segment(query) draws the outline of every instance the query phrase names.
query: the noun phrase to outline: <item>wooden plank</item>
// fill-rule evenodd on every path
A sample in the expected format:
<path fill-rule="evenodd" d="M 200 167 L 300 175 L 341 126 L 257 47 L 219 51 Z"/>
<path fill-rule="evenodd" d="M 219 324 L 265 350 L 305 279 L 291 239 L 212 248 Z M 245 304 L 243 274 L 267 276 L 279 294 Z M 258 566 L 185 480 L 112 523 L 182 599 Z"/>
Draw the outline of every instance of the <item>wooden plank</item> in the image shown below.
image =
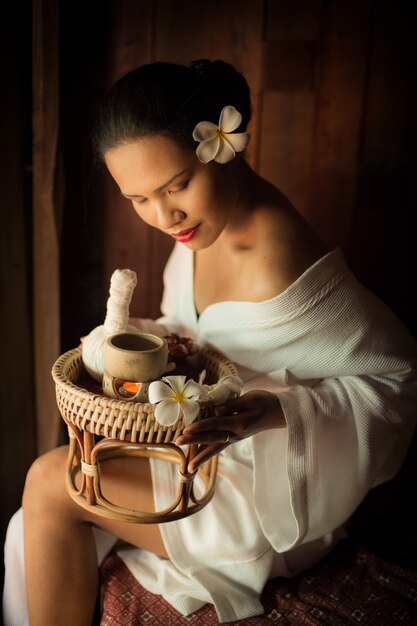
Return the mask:
<path fill-rule="evenodd" d="M 266 12 L 267 16 L 265 32 L 266 31 L 266 41 L 313 41 L 317 40 L 319 32 L 321 3 L 320 0 L 266 0 Z"/>
<path fill-rule="evenodd" d="M 259 170 L 261 175 L 277 186 L 304 215 L 308 217 L 309 200 L 311 184 L 311 156 L 315 107 L 315 100 L 314 93 L 309 90 L 287 92 L 273 91 L 264 93 L 261 133 L 260 165 Z"/>
<path fill-rule="evenodd" d="M 315 111 L 315 89 L 318 35 L 319 31 L 320 2 L 308 2 L 301 0 L 287 2 L 279 1 L 267 2 L 266 27 L 266 36 L 267 40 L 264 44 L 263 67 L 263 86 L 262 117 L 260 137 L 260 156 L 259 169 L 260 173 L 283 191 L 297 208 L 306 216 L 308 215 L 311 185 L 311 167 L 313 134 Z"/>
<path fill-rule="evenodd" d="M 375 13 L 367 95 L 364 114 L 362 147 L 360 156 L 357 203 L 353 226 L 351 253 L 352 266 L 360 279 L 390 305 L 417 337 L 417 302 L 415 289 L 417 270 L 417 250 L 414 225 L 417 200 L 417 166 L 415 157 L 417 146 L 417 89 L 415 77 L 415 59 L 417 55 L 417 41 L 415 35 L 415 8 L 407 3 L 377 2 Z"/>
<path fill-rule="evenodd" d="M 59 284 L 59 247 L 57 225 L 59 209 L 55 201 L 55 180 L 57 161 L 59 114 L 59 79 L 58 56 L 55 52 L 59 49 L 58 24 L 58 1 L 33 0 L 33 252 L 35 373 L 37 429 L 37 444 L 39 454 L 54 447 L 58 441 L 59 423 L 54 386 L 50 371 L 60 352 Z"/>
<path fill-rule="evenodd" d="M 31 49 L 24 44 L 31 39 L 31 23 L 27 16 L 19 15 L 8 5 L 3 8 L 0 32 L 3 53 L 0 57 L 0 71 L 7 89 L 7 97 L 0 98 L 0 132 L 5 148 L 0 151 L 1 218 L 0 237 L 0 340 L 1 348 L 0 373 L 0 475 L 2 479 L 2 492 L 0 500 L 0 540 L 3 544 L 6 527 L 11 516 L 20 506 L 26 472 L 36 455 L 34 387 L 33 382 L 32 305 L 30 295 L 30 253 L 31 245 L 28 227 L 31 211 L 30 200 L 31 178 L 28 166 L 31 159 L 31 138 L 30 131 Z"/>
<path fill-rule="evenodd" d="M 342 1 L 324 4 L 319 52 L 319 73 L 317 91 L 317 113 L 315 126 L 312 171 L 313 186 L 309 206 L 309 220 L 329 246 L 340 245 L 344 251 L 348 250 L 353 208 L 355 199 L 358 152 L 359 148 L 363 104 L 366 79 L 370 24 L 370 1 Z"/>
<path fill-rule="evenodd" d="M 107 70 L 108 86 L 128 72 L 140 65 L 148 63 L 152 60 L 152 27 L 153 5 L 152 0 L 142 0 L 138 2 L 134 0 L 115 0 L 110 4 L 109 21 L 111 28 L 108 39 L 109 51 Z"/>
<path fill-rule="evenodd" d="M 108 176 L 105 183 L 105 205 L 106 209 L 104 287 L 107 293 L 113 271 L 118 268 L 128 268 L 137 272 L 138 282 L 133 295 L 130 310 L 132 316 L 149 317 L 153 313 L 151 302 L 152 295 L 151 274 L 149 260 L 152 255 L 152 230 L 137 217 L 130 202 L 122 197 L 116 185 Z M 108 47 L 107 88 L 123 75 L 138 66 L 150 62 L 152 57 L 152 1 L 134 2 L 126 0 L 111 3 L 110 20 L 111 28 Z"/>
<path fill-rule="evenodd" d="M 91 160 L 90 145 L 90 135 L 98 98 L 105 91 L 108 11 L 105 2 L 98 13 L 96 3 L 60 2 L 60 123 L 59 136 L 60 154 L 65 168 L 64 221 L 60 230 L 61 324 L 61 352 L 78 346 L 80 337 L 103 321 L 106 300 L 103 287 L 104 248 L 106 244 L 104 234 L 105 222 L 102 179 L 105 173 Z M 65 423 L 61 420 L 61 431 L 66 434 Z"/>
<path fill-rule="evenodd" d="M 315 83 L 316 49 L 316 42 L 269 42 L 264 46 L 263 89 L 266 91 L 273 91 L 310 90 L 314 89 Z"/>

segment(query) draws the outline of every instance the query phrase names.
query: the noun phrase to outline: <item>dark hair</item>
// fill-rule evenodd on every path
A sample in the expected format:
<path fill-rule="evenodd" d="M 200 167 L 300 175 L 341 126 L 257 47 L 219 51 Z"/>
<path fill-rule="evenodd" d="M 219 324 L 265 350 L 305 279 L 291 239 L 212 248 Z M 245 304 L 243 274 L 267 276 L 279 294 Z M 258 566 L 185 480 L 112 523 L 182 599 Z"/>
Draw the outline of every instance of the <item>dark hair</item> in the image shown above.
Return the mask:
<path fill-rule="evenodd" d="M 199 121 L 210 121 L 217 124 L 223 107 L 229 105 L 233 106 L 242 114 L 242 122 L 237 132 L 244 132 L 251 116 L 250 90 L 244 77 L 230 64 L 220 60 L 211 61 L 202 59 L 193 62 L 188 66 L 164 62 L 157 62 L 141 66 L 122 77 L 112 88 L 99 112 L 96 125 L 93 131 L 93 148 L 97 156 L 102 160 L 106 152 L 126 141 L 155 134 L 164 134 L 179 142 L 185 147 L 191 149 L 195 148 L 196 143 L 192 136 L 193 129 Z"/>

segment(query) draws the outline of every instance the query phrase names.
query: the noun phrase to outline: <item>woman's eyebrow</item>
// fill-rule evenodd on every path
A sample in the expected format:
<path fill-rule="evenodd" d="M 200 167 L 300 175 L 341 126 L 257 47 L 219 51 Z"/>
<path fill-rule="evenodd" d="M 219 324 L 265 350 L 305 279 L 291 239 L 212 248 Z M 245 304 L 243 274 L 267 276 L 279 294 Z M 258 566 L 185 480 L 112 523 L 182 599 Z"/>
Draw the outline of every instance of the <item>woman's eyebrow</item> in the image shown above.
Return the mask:
<path fill-rule="evenodd" d="M 186 169 L 184 169 L 170 178 L 168 181 L 156 189 L 155 188 L 154 192 L 158 192 L 162 190 L 170 184 L 177 178 L 186 172 Z"/>
<path fill-rule="evenodd" d="M 153 193 L 161 191 L 172 183 L 175 179 L 179 177 L 186 172 L 186 168 L 180 172 L 174 175 L 167 181 L 159 187 L 153 191 L 155 192 Z M 135 194 L 131 195 L 125 194 L 122 193 L 123 196 L 129 199 L 137 198 L 139 197 L 141 198 L 145 196 L 143 196 L 139 194 Z"/>

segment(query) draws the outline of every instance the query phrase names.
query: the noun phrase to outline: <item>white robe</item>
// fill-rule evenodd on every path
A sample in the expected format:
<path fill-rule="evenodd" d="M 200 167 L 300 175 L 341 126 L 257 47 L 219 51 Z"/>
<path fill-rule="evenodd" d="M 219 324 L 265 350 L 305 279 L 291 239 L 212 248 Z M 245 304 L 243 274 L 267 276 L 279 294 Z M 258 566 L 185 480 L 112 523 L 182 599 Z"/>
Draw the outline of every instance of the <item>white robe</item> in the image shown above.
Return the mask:
<path fill-rule="evenodd" d="M 226 301 L 208 306 L 198 319 L 196 314 L 193 291 L 193 253 L 177 243 L 164 273 L 165 290 L 162 306 L 164 316 L 158 322 L 220 352 L 236 364 L 245 383 L 243 393 L 252 389 L 266 389 L 277 394 L 283 408 L 288 428 L 265 431 L 231 446 L 221 453 L 215 497 L 199 514 L 160 527 L 171 562 L 159 562 L 153 582 L 142 572 L 140 551 L 129 549 L 119 553 L 138 580 L 153 592 L 160 593 L 185 615 L 208 601 L 214 603 L 220 622 L 242 619 L 263 612 L 258 598 L 267 579 L 276 575 L 290 576 L 320 560 L 340 535 L 340 529 L 372 487 L 395 476 L 402 464 L 415 424 L 417 390 L 415 341 L 386 306 L 355 281 L 338 249 L 328 254 L 310 268 L 282 294 L 260 303 Z M 160 507 L 169 502 L 163 496 L 169 483 L 177 484 L 170 467 L 161 462 L 152 464 L 156 503 Z"/>
<path fill-rule="evenodd" d="M 415 341 L 387 307 L 356 282 L 337 249 L 319 260 L 282 294 L 263 302 L 222 302 L 208 306 L 198 319 L 195 309 L 193 291 L 193 254 L 187 248 L 177 243 L 164 273 L 165 289 L 162 307 L 164 317 L 157 321 L 166 328 L 194 338 L 200 345 L 210 345 L 235 363 L 245 384 L 242 392 L 262 388 L 278 394 L 288 427 L 263 432 L 228 447 L 221 455 L 214 498 L 202 511 L 185 519 L 159 526 L 171 562 L 136 548 L 126 547 L 117 551 L 136 578 L 150 591 L 160 594 L 185 616 L 208 602 L 214 603 L 220 622 L 240 620 L 263 612 L 259 598 L 265 582 L 274 575 L 291 576 L 313 564 L 325 555 L 341 535 L 341 528 L 371 488 L 393 477 L 400 468 L 415 426 L 417 348 Z M 163 509 L 177 480 L 171 465 L 162 461 L 151 462 L 157 507 Z M 137 323 L 144 330 L 161 334 L 165 331 L 148 319 Z"/>

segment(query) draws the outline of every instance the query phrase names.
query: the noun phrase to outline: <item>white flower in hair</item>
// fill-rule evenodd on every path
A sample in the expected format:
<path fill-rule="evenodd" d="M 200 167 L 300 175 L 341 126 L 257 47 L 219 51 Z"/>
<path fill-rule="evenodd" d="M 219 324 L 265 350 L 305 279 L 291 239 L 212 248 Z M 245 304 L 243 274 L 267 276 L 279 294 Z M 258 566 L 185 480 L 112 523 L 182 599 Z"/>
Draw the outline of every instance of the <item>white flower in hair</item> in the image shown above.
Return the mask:
<path fill-rule="evenodd" d="M 150 403 L 158 403 L 155 409 L 155 419 L 164 426 L 172 426 L 183 413 L 185 426 L 189 424 L 197 417 L 200 407 L 197 401 L 201 392 L 201 386 L 193 380 L 186 381 L 186 376 L 168 376 L 153 382 L 149 385 L 148 394 Z"/>
<path fill-rule="evenodd" d="M 250 136 L 248 133 L 232 133 L 240 126 L 242 119 L 242 115 L 232 106 L 225 106 L 221 112 L 218 126 L 211 122 L 207 121 L 203 121 L 197 124 L 193 132 L 193 138 L 200 143 L 196 150 L 197 157 L 203 163 L 207 163 L 212 160 L 223 164 L 229 162 L 235 157 L 236 153 L 244 151 L 248 144 Z"/>

